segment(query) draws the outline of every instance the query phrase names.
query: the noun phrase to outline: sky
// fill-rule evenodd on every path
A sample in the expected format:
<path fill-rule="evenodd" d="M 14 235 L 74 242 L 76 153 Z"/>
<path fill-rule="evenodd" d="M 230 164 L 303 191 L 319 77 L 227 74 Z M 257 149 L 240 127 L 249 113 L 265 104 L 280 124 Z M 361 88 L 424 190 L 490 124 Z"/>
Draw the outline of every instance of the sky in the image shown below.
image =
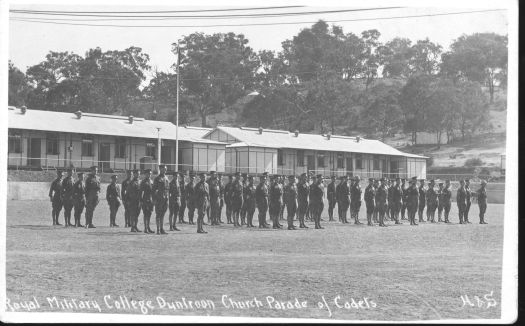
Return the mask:
<path fill-rule="evenodd" d="M 380 41 L 386 42 L 395 37 L 406 37 L 415 42 L 428 37 L 432 42 L 439 43 L 446 51 L 455 39 L 464 34 L 492 32 L 504 35 L 508 33 L 507 10 L 489 12 L 427 17 L 382 20 L 377 18 L 459 12 L 488 9 L 473 6 L 473 2 L 464 7 L 409 7 L 394 9 L 338 13 L 327 13 L 296 17 L 262 18 L 197 19 L 141 21 L 79 21 L 75 23 L 100 24 L 148 25 L 183 25 L 192 27 L 104 27 L 60 25 L 17 21 L 12 21 L 14 17 L 30 16 L 10 13 L 8 58 L 22 71 L 44 60 L 48 51 L 68 51 L 83 55 L 90 48 L 100 47 L 103 51 L 110 50 L 121 50 L 131 46 L 141 47 L 150 57 L 150 65 L 160 71 L 170 71 L 176 57 L 171 51 L 172 44 L 183 36 L 196 32 L 210 34 L 220 32 L 232 32 L 245 35 L 251 47 L 257 51 L 265 49 L 277 51 L 281 50 L 281 42 L 292 38 L 302 29 L 311 26 L 316 20 L 323 19 L 332 25 L 332 21 L 373 18 L 375 20 L 361 21 L 333 22 L 342 27 L 345 33 L 351 32 L 359 35 L 363 30 L 376 29 L 381 33 Z M 123 11 L 184 10 L 253 7 L 271 6 L 271 3 L 252 2 L 234 6 L 150 6 L 125 5 L 113 6 L 50 5 L 10 4 L 11 9 L 82 11 Z M 365 2 L 350 7 L 318 6 L 327 2 L 316 1 L 314 6 L 273 10 L 271 12 L 295 12 L 366 8 L 378 7 Z M 205 25 L 218 24 L 275 23 L 307 22 L 301 24 L 254 26 L 201 27 Z M 206 12 L 201 14 L 205 15 L 228 14 L 239 14 L 239 12 Z M 46 16 L 56 22 L 67 23 L 72 22 L 55 20 L 72 17 L 54 16 Z M 76 17 L 76 19 L 94 19 L 91 17 Z M 249 13 L 260 13 L 268 11 L 256 10 Z M 195 13 L 184 13 L 184 15 L 195 15 Z M 382 7 L 389 5 L 383 2 Z"/>

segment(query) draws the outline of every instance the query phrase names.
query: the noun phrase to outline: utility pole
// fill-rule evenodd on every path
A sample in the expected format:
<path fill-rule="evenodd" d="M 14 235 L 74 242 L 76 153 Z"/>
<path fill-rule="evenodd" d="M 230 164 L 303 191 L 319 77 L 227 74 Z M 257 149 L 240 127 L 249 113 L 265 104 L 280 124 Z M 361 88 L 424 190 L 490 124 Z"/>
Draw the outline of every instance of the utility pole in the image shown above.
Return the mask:
<path fill-rule="evenodd" d="M 179 173 L 179 141 L 178 137 L 179 127 L 179 88 L 180 90 L 179 83 L 180 79 L 179 78 L 180 55 L 180 50 L 179 41 L 177 43 L 177 57 L 176 76 L 177 80 L 176 81 L 177 90 L 176 95 L 176 131 L 175 162 L 175 171 Z"/>

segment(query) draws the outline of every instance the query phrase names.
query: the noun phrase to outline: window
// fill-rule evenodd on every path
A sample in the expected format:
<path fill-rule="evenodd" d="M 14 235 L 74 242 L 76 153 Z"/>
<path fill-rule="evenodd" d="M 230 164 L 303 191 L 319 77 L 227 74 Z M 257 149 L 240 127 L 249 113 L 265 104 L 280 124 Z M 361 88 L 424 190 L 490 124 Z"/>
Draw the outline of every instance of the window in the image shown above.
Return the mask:
<path fill-rule="evenodd" d="M 317 156 L 318 164 L 317 164 L 319 168 L 324 168 L 325 166 L 325 157 L 324 152 L 319 152 Z"/>
<path fill-rule="evenodd" d="M 297 166 L 302 167 L 304 166 L 304 151 L 302 150 L 297 150 Z"/>
<path fill-rule="evenodd" d="M 337 154 L 337 168 L 341 169 L 344 168 L 344 157 L 342 153 L 338 153 L 340 154 Z"/>
<path fill-rule="evenodd" d="M 153 158 L 154 160 L 156 157 L 156 147 L 154 143 L 152 143 L 148 142 L 147 144 L 146 142 L 146 156 L 149 156 Z"/>
<path fill-rule="evenodd" d="M 353 161 L 352 157 L 347 157 L 346 160 L 346 170 L 349 171 L 353 171 Z"/>
<path fill-rule="evenodd" d="M 387 172 L 387 161 L 385 158 L 382 162 L 382 168 L 383 172 Z"/>
<path fill-rule="evenodd" d="M 50 155 L 58 155 L 59 153 L 59 145 L 58 134 L 48 134 L 46 138 L 46 153 Z"/>
<path fill-rule="evenodd" d="M 362 157 L 361 155 L 357 155 L 356 158 L 356 169 L 360 169 L 364 168 L 362 166 Z"/>
<path fill-rule="evenodd" d="M 21 135 L 19 134 L 12 134 L 10 133 L 8 137 L 8 153 L 21 153 Z"/>
<path fill-rule="evenodd" d="M 118 138 L 116 139 L 115 148 L 115 157 L 118 158 L 125 158 L 126 156 L 126 139 L 124 138 Z"/>
<path fill-rule="evenodd" d="M 277 153 L 278 164 L 279 166 L 283 166 L 285 165 L 285 161 L 283 153 L 283 151 L 279 149 L 278 148 Z"/>
<path fill-rule="evenodd" d="M 376 156 L 374 156 L 373 161 L 373 170 L 380 170 L 380 165 L 379 161 L 380 161 L 378 157 Z"/>
<path fill-rule="evenodd" d="M 90 157 L 94 156 L 93 153 L 93 139 L 88 138 L 84 138 L 83 140 L 82 138 L 82 156 L 86 156 Z"/>

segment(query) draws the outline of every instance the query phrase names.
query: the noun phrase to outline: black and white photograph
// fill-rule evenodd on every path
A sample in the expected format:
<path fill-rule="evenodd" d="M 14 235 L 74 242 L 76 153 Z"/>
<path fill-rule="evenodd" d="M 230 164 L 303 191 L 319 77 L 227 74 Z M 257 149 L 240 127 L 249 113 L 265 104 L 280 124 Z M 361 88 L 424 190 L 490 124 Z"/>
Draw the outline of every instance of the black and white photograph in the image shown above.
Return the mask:
<path fill-rule="evenodd" d="M 0 214 L 1 218 L 0 319 L 4 322 L 265 323 L 340 322 L 514 323 L 518 315 L 518 1 L 232 1 L 1 1 L 0 10 L 2 128 L 0 140 Z"/>

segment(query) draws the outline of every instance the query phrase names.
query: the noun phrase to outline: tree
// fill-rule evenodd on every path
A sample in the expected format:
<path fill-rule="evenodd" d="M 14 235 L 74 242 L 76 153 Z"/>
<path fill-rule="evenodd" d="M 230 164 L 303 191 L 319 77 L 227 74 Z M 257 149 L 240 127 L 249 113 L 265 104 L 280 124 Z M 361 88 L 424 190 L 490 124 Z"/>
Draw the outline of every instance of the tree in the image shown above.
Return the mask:
<path fill-rule="evenodd" d="M 454 128 L 460 111 L 461 111 L 461 100 L 458 89 L 450 79 L 437 79 L 430 85 L 429 94 L 428 105 L 426 108 L 427 111 L 425 115 L 427 121 L 425 123 L 427 131 L 436 134 L 436 137 L 438 148 L 440 148 L 442 135 L 443 131 L 448 132 Z"/>
<path fill-rule="evenodd" d="M 471 35 L 463 35 L 453 42 L 451 46 L 451 50 L 443 55 L 442 62 L 443 60 L 442 69 L 445 73 L 454 78 L 464 78 L 484 84 L 488 87 L 490 96 L 490 103 L 494 103 L 494 87 L 499 84 L 506 87 L 508 55 L 508 37 L 492 33 L 476 33 Z"/>
<path fill-rule="evenodd" d="M 362 56 L 363 77 L 365 80 L 366 91 L 377 75 L 379 66 L 381 62 L 381 55 L 383 52 L 381 43 L 378 40 L 381 34 L 377 30 L 369 30 L 362 32 L 362 39 L 364 46 L 364 50 Z"/>
<path fill-rule="evenodd" d="M 25 74 L 16 67 L 14 65 L 10 60 L 8 63 L 8 105 L 15 106 L 21 106 L 26 104 L 27 99 L 27 95 L 29 91 L 29 88 L 27 84 L 27 80 Z"/>
<path fill-rule="evenodd" d="M 408 78 L 410 75 L 409 61 L 412 56 L 412 51 L 411 40 L 406 38 L 394 38 L 379 49 L 381 56 L 381 62 L 383 66 L 383 75 L 386 77 L 397 77 Z"/>
<path fill-rule="evenodd" d="M 403 88 L 400 95 L 399 101 L 404 117 L 404 130 L 411 133 L 412 137 L 412 143 L 417 145 L 417 132 L 426 130 L 426 118 L 427 108 L 429 104 L 429 91 L 431 83 L 434 81 L 434 77 L 422 74 L 411 77 Z"/>
<path fill-rule="evenodd" d="M 467 81 L 459 84 L 459 93 L 461 104 L 459 119 L 459 128 L 464 141 L 466 133 L 470 135 L 470 139 L 473 134 L 477 131 L 487 127 L 489 116 L 489 110 L 487 101 L 479 83 Z"/>
<path fill-rule="evenodd" d="M 389 86 L 383 83 L 377 85 L 370 89 L 371 97 L 370 101 L 363 113 L 363 120 L 368 130 L 374 133 L 379 133 L 382 141 L 384 141 L 387 135 L 391 134 L 395 131 L 400 129 L 403 125 L 403 112 L 398 102 L 400 94 L 400 88 L 396 85 Z"/>
<path fill-rule="evenodd" d="M 439 70 L 439 62 L 442 49 L 441 45 L 433 43 L 427 38 L 424 40 L 418 40 L 417 43 L 412 46 L 410 53 L 409 66 L 412 74 L 421 73 L 429 75 L 435 75 Z"/>

